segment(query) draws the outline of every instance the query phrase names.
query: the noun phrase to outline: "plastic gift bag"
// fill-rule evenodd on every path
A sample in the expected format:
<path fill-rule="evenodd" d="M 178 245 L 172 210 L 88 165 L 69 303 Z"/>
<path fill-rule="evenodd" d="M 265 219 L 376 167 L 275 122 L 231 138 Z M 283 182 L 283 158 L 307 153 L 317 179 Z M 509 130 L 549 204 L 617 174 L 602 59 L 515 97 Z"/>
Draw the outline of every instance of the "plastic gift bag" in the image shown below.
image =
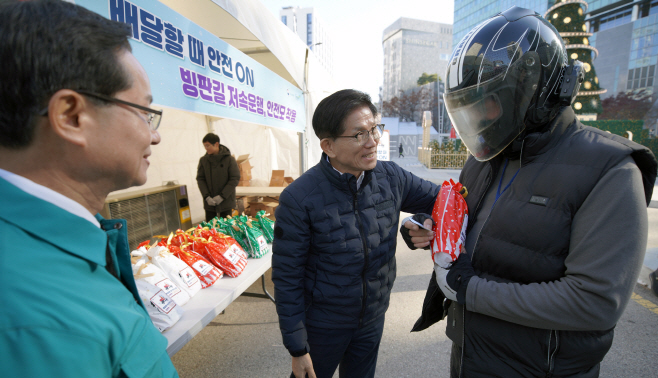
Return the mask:
<path fill-rule="evenodd" d="M 248 249 L 245 249 L 250 258 L 261 258 L 269 252 L 271 248 L 268 244 L 262 232 L 258 227 L 254 226 L 250 220 L 245 216 L 238 216 L 237 226 L 241 229 L 245 236 L 248 245 Z"/>
<path fill-rule="evenodd" d="M 432 218 L 434 221 L 434 238 L 431 244 L 431 248 L 432 258 L 434 262 L 443 268 L 449 268 L 452 262 L 458 258 L 465 239 L 468 220 L 468 207 L 465 200 L 467 193 L 466 188 L 450 179 L 450 181 L 444 181 L 437 196 L 432 213 Z"/>
<path fill-rule="evenodd" d="M 187 292 L 191 298 L 202 289 L 201 283 L 191 267 L 181 260 L 173 255 L 164 245 L 157 245 L 147 249 L 147 254 L 154 265 L 161 269 L 164 273 L 168 275 L 177 286 Z"/>
<path fill-rule="evenodd" d="M 173 254 L 184 262 L 193 269 L 198 278 L 200 279 L 202 288 L 206 288 L 213 285 L 219 279 L 223 276 L 223 272 L 197 253 L 191 250 L 185 250 L 173 245 L 169 245 L 168 248 Z"/>
<path fill-rule="evenodd" d="M 157 329 L 161 332 L 163 332 L 175 324 L 180 318 L 183 311 L 166 293 L 158 287 L 136 277 L 135 283 L 140 297 L 145 307 L 150 318 Z"/>
<path fill-rule="evenodd" d="M 265 210 L 261 210 L 256 213 L 256 217 L 257 223 L 262 231 L 263 235 L 268 243 L 272 243 L 273 239 L 274 222 L 267 217 Z"/>
<path fill-rule="evenodd" d="M 236 218 L 232 218 L 223 220 L 219 221 L 220 232 L 232 237 L 251 258 L 249 241 L 247 238 L 243 228 L 239 227 L 240 221 Z"/>
<path fill-rule="evenodd" d="M 146 252 L 145 247 L 141 247 L 136 251 L 134 251 L 133 263 L 132 267 L 133 271 L 133 275 L 137 278 L 155 286 L 160 289 L 179 306 L 186 304 L 190 298 L 189 294 L 176 285 L 162 270 L 150 262 Z M 134 255 L 141 254 L 141 257 Z"/>
<path fill-rule="evenodd" d="M 199 238 L 195 240 L 192 247 L 194 251 L 200 254 L 230 277 L 236 277 L 240 275 L 247 265 L 247 260 L 242 254 L 236 253 L 230 248 L 227 242 L 220 238 L 214 239 L 212 237 L 207 242 L 205 239 Z"/>
<path fill-rule="evenodd" d="M 218 233 L 218 238 L 222 239 L 229 245 L 229 249 L 235 253 L 236 253 L 242 256 L 246 259 L 249 258 L 247 254 L 237 241 L 232 237 L 224 234 L 222 233 Z"/>

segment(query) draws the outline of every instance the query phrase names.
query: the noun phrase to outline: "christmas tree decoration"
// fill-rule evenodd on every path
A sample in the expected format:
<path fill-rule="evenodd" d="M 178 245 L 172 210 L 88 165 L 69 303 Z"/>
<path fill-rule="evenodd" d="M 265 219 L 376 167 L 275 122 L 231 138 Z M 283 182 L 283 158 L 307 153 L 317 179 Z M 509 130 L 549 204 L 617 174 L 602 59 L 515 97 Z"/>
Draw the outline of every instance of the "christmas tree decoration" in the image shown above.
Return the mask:
<path fill-rule="evenodd" d="M 583 62 L 585 77 L 577 96 L 573 101 L 572 106 L 579 119 L 596 120 L 596 116 L 602 112 L 600 96 L 608 90 L 600 88 L 598 79 L 592 62 L 598 55 L 598 50 L 589 45 L 589 38 L 593 34 L 588 32 L 585 22 L 586 11 L 588 6 L 587 2 L 583 0 L 556 0 L 553 6 L 548 9 L 544 16 L 557 30 L 564 41 L 569 59 Z"/>

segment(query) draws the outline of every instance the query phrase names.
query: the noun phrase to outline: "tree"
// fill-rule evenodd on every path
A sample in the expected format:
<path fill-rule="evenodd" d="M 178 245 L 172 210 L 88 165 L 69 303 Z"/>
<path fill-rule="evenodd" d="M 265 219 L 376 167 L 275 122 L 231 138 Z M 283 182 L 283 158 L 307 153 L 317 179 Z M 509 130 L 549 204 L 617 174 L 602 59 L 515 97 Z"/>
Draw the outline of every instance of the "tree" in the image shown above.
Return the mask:
<path fill-rule="evenodd" d="M 429 83 L 433 82 L 440 81 L 440 78 L 438 78 L 438 74 L 434 74 L 428 75 L 427 73 L 423 73 L 418 79 L 417 81 L 417 85 L 420 86 Z"/>
<path fill-rule="evenodd" d="M 651 99 L 652 95 L 643 89 L 636 92 L 621 92 L 614 96 L 606 98 L 602 102 L 603 111 L 598 117 L 599 120 L 643 120 L 646 114 L 652 106 Z"/>
<path fill-rule="evenodd" d="M 425 87 L 417 89 L 413 89 L 406 91 L 400 91 L 399 95 L 387 101 L 383 101 L 382 106 L 382 115 L 385 117 L 398 117 L 401 122 L 420 122 L 422 110 L 429 110 L 434 109 L 437 98 L 437 94 Z"/>
<path fill-rule="evenodd" d="M 599 82 L 593 64 L 593 55 L 598 55 L 598 51 L 589 45 L 589 37 L 593 34 L 588 32 L 585 23 L 585 12 L 588 4 L 580 2 L 566 2 L 562 0 L 555 0 L 553 6 L 549 8 L 545 15 L 546 19 L 558 30 L 566 46 L 568 58 L 583 62 L 585 73 L 585 79 L 572 105 L 576 114 L 602 114 L 601 101 L 599 95 L 607 91 L 599 87 Z"/>

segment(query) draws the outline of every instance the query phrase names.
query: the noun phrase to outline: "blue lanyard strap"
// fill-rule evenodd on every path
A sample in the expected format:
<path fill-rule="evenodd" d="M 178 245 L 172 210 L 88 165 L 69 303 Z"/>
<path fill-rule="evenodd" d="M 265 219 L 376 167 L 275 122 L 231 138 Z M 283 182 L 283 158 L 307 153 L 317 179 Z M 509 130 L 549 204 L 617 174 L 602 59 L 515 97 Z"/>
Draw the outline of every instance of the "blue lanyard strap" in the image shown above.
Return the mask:
<path fill-rule="evenodd" d="M 509 188 L 516 177 L 518 175 L 520 168 L 516 171 L 514 175 L 509 182 L 501 192 L 501 188 L 502 184 L 505 174 L 509 159 L 505 159 L 505 163 L 499 182 L 494 203 L 492 206 L 492 210 L 494 208 L 493 207 L 504 192 Z"/>

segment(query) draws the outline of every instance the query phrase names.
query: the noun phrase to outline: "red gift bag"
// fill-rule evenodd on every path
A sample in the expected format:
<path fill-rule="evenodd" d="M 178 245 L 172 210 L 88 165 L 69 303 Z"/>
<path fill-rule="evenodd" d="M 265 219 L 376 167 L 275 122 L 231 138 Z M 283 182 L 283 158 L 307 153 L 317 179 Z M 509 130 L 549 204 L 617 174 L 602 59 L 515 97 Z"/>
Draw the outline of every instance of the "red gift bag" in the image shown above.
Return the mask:
<path fill-rule="evenodd" d="M 191 250 L 183 250 L 176 246 L 170 244 L 169 251 L 191 267 L 201 282 L 203 290 L 204 289 L 214 284 L 223 276 L 223 272 L 197 253 Z"/>
<path fill-rule="evenodd" d="M 240 275 L 247 265 L 247 259 L 241 255 L 233 252 L 227 242 L 220 238 L 214 239 L 210 238 L 210 242 L 200 238 L 194 241 L 192 249 L 204 257 L 230 277 L 236 277 Z"/>
<path fill-rule="evenodd" d="M 450 181 L 444 181 L 441 188 L 434 205 L 432 213 L 432 218 L 434 221 L 434 238 L 431 244 L 431 248 L 432 258 L 435 263 L 444 268 L 449 268 L 452 262 L 458 258 L 465 239 L 468 220 L 468 209 L 465 199 L 467 193 L 466 188 L 450 179 Z"/>

